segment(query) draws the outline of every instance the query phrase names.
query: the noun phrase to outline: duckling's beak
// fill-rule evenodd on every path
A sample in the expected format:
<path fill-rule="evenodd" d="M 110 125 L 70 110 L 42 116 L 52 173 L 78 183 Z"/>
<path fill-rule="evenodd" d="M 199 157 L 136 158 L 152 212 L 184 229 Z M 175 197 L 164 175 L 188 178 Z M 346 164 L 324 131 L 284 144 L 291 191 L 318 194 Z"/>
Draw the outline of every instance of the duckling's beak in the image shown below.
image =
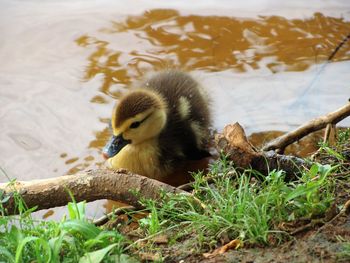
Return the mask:
<path fill-rule="evenodd" d="M 106 159 L 110 158 L 114 156 L 125 146 L 130 143 L 131 143 L 131 140 L 125 140 L 122 135 L 121 133 L 120 135 L 116 136 L 113 135 L 109 141 L 103 149 L 103 155 Z"/>

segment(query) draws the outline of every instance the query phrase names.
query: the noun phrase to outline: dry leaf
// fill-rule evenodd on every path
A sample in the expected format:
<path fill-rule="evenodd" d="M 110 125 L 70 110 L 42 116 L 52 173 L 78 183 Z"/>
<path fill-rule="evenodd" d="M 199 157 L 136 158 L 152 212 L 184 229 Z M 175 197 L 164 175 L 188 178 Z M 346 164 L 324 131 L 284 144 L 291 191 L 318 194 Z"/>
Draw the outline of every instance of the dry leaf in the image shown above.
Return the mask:
<path fill-rule="evenodd" d="M 150 240 L 157 244 L 167 244 L 168 242 L 168 236 L 166 235 L 158 235 L 156 236 Z"/>
<path fill-rule="evenodd" d="M 223 246 L 216 249 L 211 253 L 205 253 L 202 255 L 206 258 L 211 258 L 224 253 L 230 249 L 238 249 L 239 247 L 243 247 L 243 242 L 240 240 L 237 239 L 233 240 Z"/>
<path fill-rule="evenodd" d="M 157 253 L 153 254 L 154 253 L 150 253 L 142 252 L 144 253 L 139 253 L 139 256 L 141 260 L 150 261 L 160 261 L 162 259 L 161 255 Z"/>
<path fill-rule="evenodd" d="M 50 209 L 51 210 L 47 210 L 47 211 L 43 216 L 43 217 L 41 218 L 46 219 L 54 214 L 54 210 Z"/>

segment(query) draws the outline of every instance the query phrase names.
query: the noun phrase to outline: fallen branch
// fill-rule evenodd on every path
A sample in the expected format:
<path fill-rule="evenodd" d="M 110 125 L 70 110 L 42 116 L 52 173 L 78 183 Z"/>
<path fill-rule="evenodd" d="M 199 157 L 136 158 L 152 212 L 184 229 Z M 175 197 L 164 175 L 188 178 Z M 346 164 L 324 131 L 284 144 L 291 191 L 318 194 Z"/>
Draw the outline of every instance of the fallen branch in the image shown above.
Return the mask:
<path fill-rule="evenodd" d="M 0 190 L 4 191 L 6 195 L 11 195 L 9 201 L 3 204 L 9 214 L 13 214 L 17 212 L 15 207 L 14 192 L 17 191 L 22 197 L 28 207 L 29 208 L 37 206 L 39 210 L 65 205 L 71 201 L 68 190 L 72 193 L 77 202 L 84 200 L 89 201 L 104 199 L 121 200 L 137 208 L 141 208 L 139 201 L 140 197 L 152 199 L 158 199 L 163 191 L 170 193 L 181 193 L 188 194 L 188 193 L 162 182 L 122 170 L 112 171 L 114 170 L 101 169 L 86 172 L 75 175 L 70 175 L 47 179 L 25 182 L 18 181 L 13 184 L 0 184 Z M 139 193 L 137 196 L 129 191 L 134 190 Z"/>
<path fill-rule="evenodd" d="M 311 133 L 324 128 L 329 124 L 335 124 L 339 122 L 350 115 L 350 103 L 347 104 L 334 112 L 332 112 L 318 118 L 314 119 L 299 127 L 295 130 L 287 133 L 270 142 L 262 148 L 263 151 L 275 150 L 279 153 L 283 153 L 286 147 L 294 142 L 299 140 L 305 136 Z"/>
<path fill-rule="evenodd" d="M 291 235 L 293 236 L 299 234 L 303 232 L 305 232 L 318 226 L 324 225 L 324 219 L 312 219 L 311 222 L 305 225 L 301 226 L 290 232 Z"/>
<path fill-rule="evenodd" d="M 332 218 L 322 226 L 314 233 L 313 237 L 314 237 L 319 233 L 327 226 L 332 224 L 341 217 L 344 216 L 349 216 L 350 210 L 350 200 L 349 200 L 347 201 L 346 201 L 343 207 L 339 213 Z"/>
<path fill-rule="evenodd" d="M 219 151 L 223 151 L 234 164 L 237 167 L 245 169 L 248 168 L 252 168 L 264 174 L 265 174 L 274 169 L 281 169 L 285 171 L 287 175 L 287 180 L 290 180 L 300 173 L 301 167 L 310 167 L 311 163 L 307 162 L 300 158 L 293 156 L 280 155 L 273 151 L 265 152 L 258 152 L 249 142 L 242 127 L 241 127 L 239 123 L 234 123 L 236 124 L 226 126 L 222 134 L 217 134 L 215 139 Z"/>
<path fill-rule="evenodd" d="M 316 235 L 320 233 L 323 229 L 329 225 L 333 224 L 339 217 L 343 216 L 347 216 L 349 213 L 350 204 L 350 200 L 348 200 L 344 205 L 341 211 L 335 215 L 333 215 L 335 211 L 331 211 L 331 215 L 324 217 L 326 218 L 315 219 L 311 219 L 309 223 L 306 224 L 296 228 L 292 231 L 288 231 L 283 224 L 279 227 L 284 231 L 288 232 L 293 236 L 302 233 L 300 232 L 305 232 L 316 227 L 316 225 L 320 227 L 312 234 L 312 238 L 316 237 Z M 333 209 L 336 208 L 336 206 L 332 207 L 331 206 L 331 210 L 335 210 Z M 331 219 L 327 217 L 332 216 Z"/>

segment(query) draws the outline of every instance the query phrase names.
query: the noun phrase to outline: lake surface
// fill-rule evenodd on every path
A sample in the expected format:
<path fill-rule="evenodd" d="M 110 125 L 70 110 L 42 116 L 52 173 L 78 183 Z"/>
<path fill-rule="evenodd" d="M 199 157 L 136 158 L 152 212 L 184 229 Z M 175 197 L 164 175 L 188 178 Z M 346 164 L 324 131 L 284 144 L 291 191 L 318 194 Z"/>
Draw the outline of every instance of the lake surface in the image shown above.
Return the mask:
<path fill-rule="evenodd" d="M 174 67 L 189 71 L 204 87 L 211 97 L 215 129 L 220 130 L 227 124 L 238 121 L 248 133 L 273 130 L 288 131 L 313 118 L 334 110 L 345 104 L 350 96 L 350 41 L 346 42 L 329 64 L 327 59 L 337 46 L 350 32 L 350 2 L 346 0 L 314 2 L 306 1 L 249 0 L 233 5 L 231 1 L 200 1 L 193 3 L 186 1 L 115 1 L 110 0 L 98 1 L 8 1 L 0 0 L 0 164 L 9 178 L 21 180 L 39 179 L 70 174 L 104 165 L 101 150 L 109 136 L 108 124 L 112 109 L 119 96 L 133 84 L 154 71 Z M 6 183 L 7 179 L 1 172 L 0 181 Z M 345 119 L 341 125 L 349 125 L 350 121 Z"/>

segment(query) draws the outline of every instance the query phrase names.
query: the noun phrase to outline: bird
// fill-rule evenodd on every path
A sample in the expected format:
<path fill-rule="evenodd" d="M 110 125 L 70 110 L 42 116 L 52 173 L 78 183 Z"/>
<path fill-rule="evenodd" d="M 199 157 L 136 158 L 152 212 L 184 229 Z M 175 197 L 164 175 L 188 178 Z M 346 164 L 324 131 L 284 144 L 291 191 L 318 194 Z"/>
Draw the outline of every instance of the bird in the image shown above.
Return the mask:
<path fill-rule="evenodd" d="M 177 70 L 167 70 L 156 73 L 136 88 L 132 89 L 121 97 L 112 112 L 111 124 L 113 135 L 104 148 L 103 154 L 112 169 L 124 168 L 134 173 L 165 182 L 177 168 L 182 166 L 188 160 L 200 160 L 211 155 L 208 150 L 208 143 L 210 135 L 211 120 L 208 95 L 196 80 L 187 73 Z"/>

